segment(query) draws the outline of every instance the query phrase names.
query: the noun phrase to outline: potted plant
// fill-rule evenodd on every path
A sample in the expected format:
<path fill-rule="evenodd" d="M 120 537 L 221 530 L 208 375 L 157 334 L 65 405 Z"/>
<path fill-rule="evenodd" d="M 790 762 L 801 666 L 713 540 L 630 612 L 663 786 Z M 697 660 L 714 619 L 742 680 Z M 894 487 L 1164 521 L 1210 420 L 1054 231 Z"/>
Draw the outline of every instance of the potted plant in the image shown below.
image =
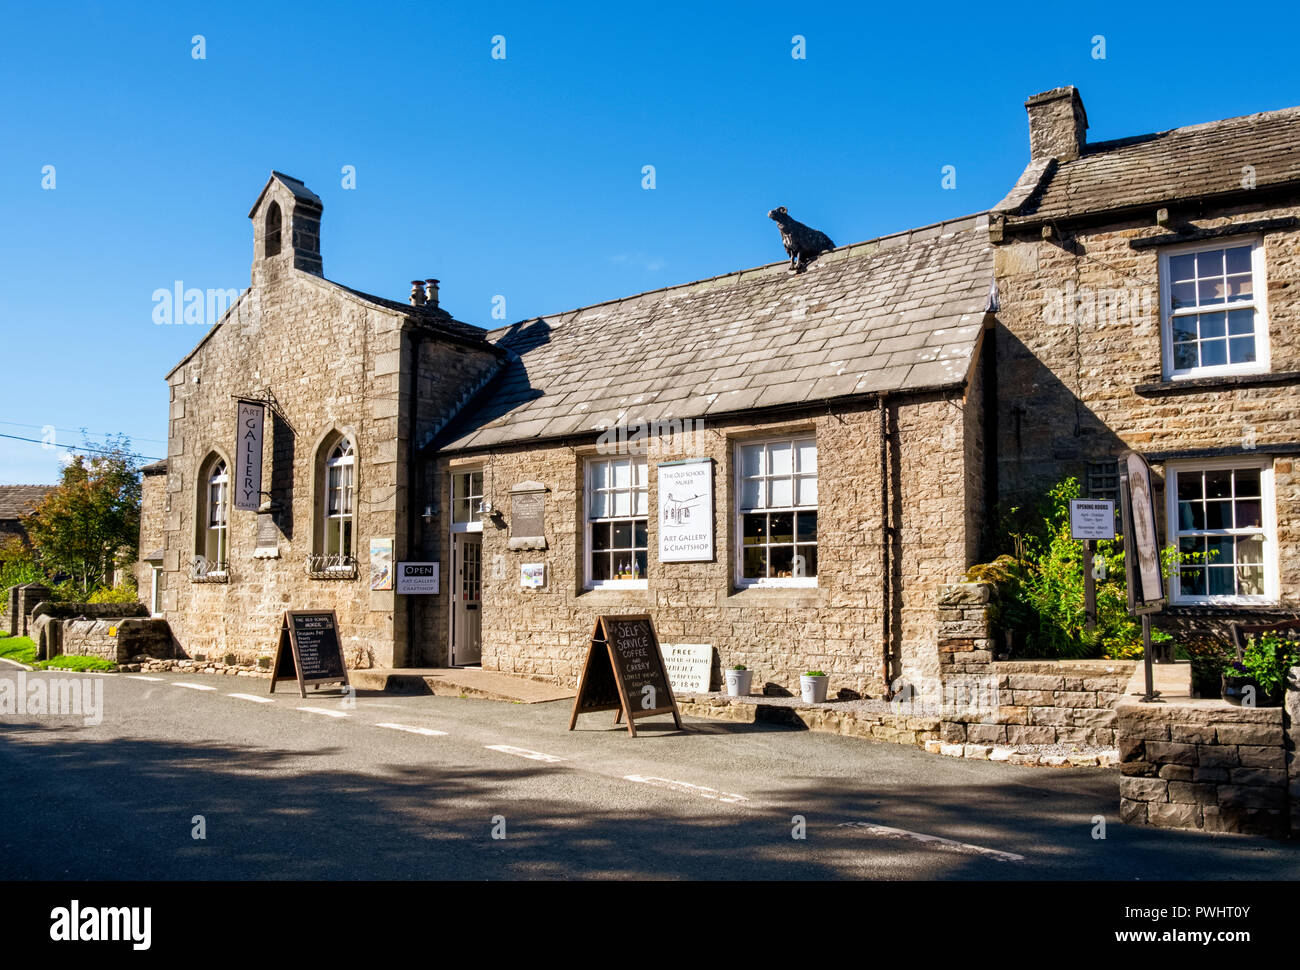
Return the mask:
<path fill-rule="evenodd" d="M 753 672 L 741 664 L 737 664 L 726 670 L 726 683 L 727 693 L 731 696 L 748 696 L 751 692 Z"/>
<path fill-rule="evenodd" d="M 1250 637 L 1239 658 L 1229 663 L 1224 669 L 1221 682 L 1221 693 L 1224 700 L 1235 705 L 1269 707 L 1281 705 L 1286 676 L 1290 668 L 1300 662 L 1300 650 L 1291 642 L 1275 634 L 1267 633 L 1260 638 Z"/>
<path fill-rule="evenodd" d="M 811 670 L 800 676 L 802 700 L 806 703 L 822 703 L 826 701 L 829 681 L 828 675 L 819 670 Z"/>

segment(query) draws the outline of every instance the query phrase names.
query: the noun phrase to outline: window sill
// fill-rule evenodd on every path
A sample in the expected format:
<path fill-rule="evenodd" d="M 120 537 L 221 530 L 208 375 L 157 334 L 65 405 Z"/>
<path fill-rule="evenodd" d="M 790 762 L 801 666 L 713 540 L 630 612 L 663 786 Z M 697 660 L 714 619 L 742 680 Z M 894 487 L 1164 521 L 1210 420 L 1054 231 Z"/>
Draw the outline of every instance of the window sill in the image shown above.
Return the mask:
<path fill-rule="evenodd" d="M 1296 612 L 1296 608 L 1277 601 L 1226 602 L 1171 602 L 1165 611 L 1171 616 L 1214 616 L 1230 614 L 1272 614 L 1283 612 L 1290 614 Z"/>
<path fill-rule="evenodd" d="M 649 597 L 648 585 L 634 587 L 630 586 L 624 587 L 603 586 L 586 588 L 579 591 L 578 595 L 583 605 L 599 606 L 604 605 L 617 606 L 621 605 L 644 606 L 648 603 Z"/>
<path fill-rule="evenodd" d="M 1140 396 L 1159 396 L 1172 394 L 1201 392 L 1211 390 L 1224 390 L 1240 387 L 1300 384 L 1300 371 L 1284 371 L 1282 372 L 1230 374 L 1202 377 L 1173 378 L 1157 382 L 1142 383 L 1134 386 L 1134 392 Z"/>
<path fill-rule="evenodd" d="M 818 586 L 750 586 L 737 588 L 726 594 L 720 595 L 720 605 L 753 607 L 762 606 L 791 607 L 818 607 L 821 602 L 821 592 Z"/>

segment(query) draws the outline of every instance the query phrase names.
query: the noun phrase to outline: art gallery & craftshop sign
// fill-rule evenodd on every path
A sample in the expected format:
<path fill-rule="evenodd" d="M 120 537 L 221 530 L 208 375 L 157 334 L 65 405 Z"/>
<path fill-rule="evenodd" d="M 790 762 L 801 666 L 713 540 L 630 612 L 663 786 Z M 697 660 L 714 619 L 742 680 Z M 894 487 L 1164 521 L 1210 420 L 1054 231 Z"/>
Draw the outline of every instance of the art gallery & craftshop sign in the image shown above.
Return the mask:
<path fill-rule="evenodd" d="M 685 562 L 712 561 L 714 554 L 713 459 L 704 458 L 662 463 L 658 465 L 658 522 L 659 562 Z"/>

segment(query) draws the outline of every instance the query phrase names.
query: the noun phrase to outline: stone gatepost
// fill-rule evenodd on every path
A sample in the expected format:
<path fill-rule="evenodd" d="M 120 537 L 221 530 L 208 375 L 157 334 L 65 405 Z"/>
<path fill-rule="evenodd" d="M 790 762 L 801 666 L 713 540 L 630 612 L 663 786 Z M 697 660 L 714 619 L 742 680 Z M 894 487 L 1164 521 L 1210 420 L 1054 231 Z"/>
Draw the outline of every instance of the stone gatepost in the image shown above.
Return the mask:
<path fill-rule="evenodd" d="M 18 604 L 20 586 L 11 586 L 6 592 L 6 631 L 11 636 L 17 636 L 19 627 Z"/>
<path fill-rule="evenodd" d="M 937 601 L 938 614 L 937 635 L 940 680 L 945 696 L 951 691 L 961 692 L 963 687 L 978 691 L 984 689 L 992 672 L 993 646 L 990 614 L 993 598 L 993 586 L 983 582 L 966 582 L 939 586 Z M 967 726 L 949 711 L 941 715 L 941 739 L 948 744 L 964 744 L 967 740 Z"/>
<path fill-rule="evenodd" d="M 38 583 L 31 583 L 20 587 L 17 604 L 18 622 L 18 629 L 15 635 L 22 636 L 28 636 L 31 613 L 38 604 L 50 598 L 50 589 Z"/>

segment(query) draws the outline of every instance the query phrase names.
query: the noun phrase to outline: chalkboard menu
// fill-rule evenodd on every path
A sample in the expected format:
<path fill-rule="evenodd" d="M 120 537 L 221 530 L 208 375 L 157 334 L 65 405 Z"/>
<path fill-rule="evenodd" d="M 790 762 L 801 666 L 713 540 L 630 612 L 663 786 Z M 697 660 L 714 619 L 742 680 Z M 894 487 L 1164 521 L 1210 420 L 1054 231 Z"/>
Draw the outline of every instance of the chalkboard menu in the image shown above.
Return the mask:
<path fill-rule="evenodd" d="M 678 729 L 682 725 L 651 618 L 646 614 L 599 617 L 595 622 L 573 710 L 569 729 L 573 731 L 579 714 L 608 710 L 616 710 L 616 725 L 626 714 L 628 730 L 634 738 L 637 733 L 635 723 L 637 719 L 660 714 L 671 714 Z"/>
<path fill-rule="evenodd" d="M 298 682 L 301 696 L 306 697 L 306 686 L 330 683 L 349 684 L 338 631 L 337 617 L 333 611 L 285 611 L 273 668 L 271 694 L 279 682 L 287 680 Z"/>

